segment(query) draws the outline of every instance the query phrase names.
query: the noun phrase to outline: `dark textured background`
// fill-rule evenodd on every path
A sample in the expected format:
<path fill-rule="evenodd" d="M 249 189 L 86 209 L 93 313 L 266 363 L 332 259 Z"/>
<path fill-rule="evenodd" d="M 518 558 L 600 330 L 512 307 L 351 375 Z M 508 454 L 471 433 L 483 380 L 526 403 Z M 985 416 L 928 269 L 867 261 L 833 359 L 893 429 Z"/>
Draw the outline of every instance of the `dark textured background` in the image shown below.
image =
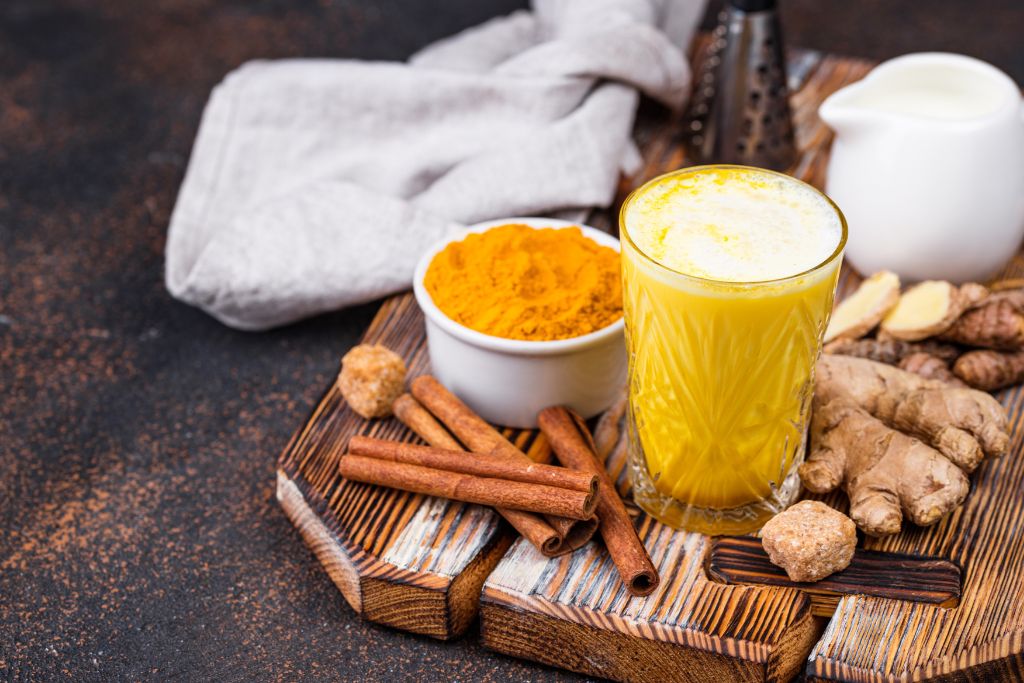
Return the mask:
<path fill-rule="evenodd" d="M 229 70 L 256 57 L 325 56 L 396 59 L 437 38 L 524 4 L 513 0 L 380 1 L 280 0 L 5 0 L 0 5 L 0 679 L 136 680 L 141 679 L 236 680 L 269 679 L 571 680 L 574 676 L 482 651 L 473 636 L 448 644 L 378 628 L 355 617 L 273 500 L 274 459 L 373 314 L 374 306 L 360 307 L 261 335 L 236 332 L 169 298 L 161 283 L 166 225 L 207 93 Z M 986 57 L 1024 81 L 1024 4 L 1019 0 L 783 0 L 790 43 L 875 58 L 935 47 Z"/>

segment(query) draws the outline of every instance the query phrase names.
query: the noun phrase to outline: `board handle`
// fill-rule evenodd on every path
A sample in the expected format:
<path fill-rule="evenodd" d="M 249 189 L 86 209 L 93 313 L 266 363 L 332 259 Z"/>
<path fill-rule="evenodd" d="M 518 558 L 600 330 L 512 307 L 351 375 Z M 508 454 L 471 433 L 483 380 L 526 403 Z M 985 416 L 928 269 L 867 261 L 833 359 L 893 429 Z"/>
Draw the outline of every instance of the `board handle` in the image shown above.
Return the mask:
<path fill-rule="evenodd" d="M 842 597 L 848 595 L 864 595 L 931 604 L 950 609 L 959 605 L 962 581 L 960 566 L 941 558 L 857 549 L 849 567 L 818 582 L 808 583 L 791 581 L 783 569 L 771 563 L 758 538 L 748 536 L 738 537 L 722 536 L 713 539 L 705 559 L 705 571 L 710 580 L 725 584 L 760 585 L 796 588 L 808 594 L 815 616 L 831 617 Z"/>

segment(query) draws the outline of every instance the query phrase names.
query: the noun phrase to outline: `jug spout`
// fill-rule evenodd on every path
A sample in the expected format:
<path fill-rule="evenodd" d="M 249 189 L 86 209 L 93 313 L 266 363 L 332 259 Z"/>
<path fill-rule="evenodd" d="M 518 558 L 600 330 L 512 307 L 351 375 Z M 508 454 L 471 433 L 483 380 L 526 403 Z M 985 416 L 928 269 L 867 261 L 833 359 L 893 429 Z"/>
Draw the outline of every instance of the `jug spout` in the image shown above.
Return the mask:
<path fill-rule="evenodd" d="M 820 105 L 818 113 L 821 119 L 838 134 L 846 136 L 868 129 L 878 118 L 873 110 L 857 104 L 857 97 L 859 92 L 863 87 L 863 83 L 856 83 L 833 93 Z"/>
<path fill-rule="evenodd" d="M 1016 109 L 1021 103 L 1020 92 L 1012 79 L 990 65 L 969 57 L 944 53 L 919 53 L 896 58 L 877 67 L 861 81 L 841 89 L 825 100 L 819 109 L 820 117 L 841 136 L 879 123 L 933 132 L 962 128 L 966 123 L 977 126 L 987 126 L 1007 118 L 1008 110 Z"/>

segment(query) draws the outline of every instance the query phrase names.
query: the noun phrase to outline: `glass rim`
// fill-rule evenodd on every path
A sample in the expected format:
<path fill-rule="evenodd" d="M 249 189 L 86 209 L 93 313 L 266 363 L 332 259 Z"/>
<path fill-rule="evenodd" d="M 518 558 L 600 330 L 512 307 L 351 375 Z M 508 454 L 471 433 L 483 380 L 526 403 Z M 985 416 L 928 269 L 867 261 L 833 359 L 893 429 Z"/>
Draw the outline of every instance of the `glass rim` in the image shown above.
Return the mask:
<path fill-rule="evenodd" d="M 842 255 L 848 240 L 848 224 L 845 216 L 836 203 L 822 191 L 809 183 L 788 174 L 767 169 L 737 164 L 706 164 L 681 168 L 655 176 L 632 191 L 623 202 L 619 211 L 619 225 L 620 241 L 626 244 L 644 260 L 659 270 L 676 277 L 702 284 L 729 287 L 744 287 L 781 284 L 801 278 L 822 270 Z M 680 272 L 657 261 L 638 246 L 632 238 L 626 226 L 625 212 L 635 198 L 651 186 L 667 178 L 713 169 L 737 169 L 776 176 L 803 186 L 823 198 L 839 218 L 841 229 L 840 240 L 831 254 L 818 264 L 792 275 L 763 280 L 734 281 L 703 277 Z"/>

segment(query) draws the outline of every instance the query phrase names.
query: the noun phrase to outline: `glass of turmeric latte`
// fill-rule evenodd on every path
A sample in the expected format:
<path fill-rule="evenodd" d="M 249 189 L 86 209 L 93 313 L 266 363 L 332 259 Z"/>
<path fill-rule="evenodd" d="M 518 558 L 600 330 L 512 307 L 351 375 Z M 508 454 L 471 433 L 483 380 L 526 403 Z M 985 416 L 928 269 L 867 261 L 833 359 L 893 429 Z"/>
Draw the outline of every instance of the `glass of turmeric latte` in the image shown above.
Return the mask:
<path fill-rule="evenodd" d="M 796 469 L 803 460 L 815 365 L 832 305 L 847 234 L 846 221 L 834 203 L 816 189 L 789 176 L 759 169 L 725 165 L 687 168 L 650 181 L 627 197 L 620 214 L 624 314 L 629 358 L 630 468 L 636 502 L 648 513 L 669 525 L 710 534 L 752 532 L 795 499 L 800 489 Z"/>

